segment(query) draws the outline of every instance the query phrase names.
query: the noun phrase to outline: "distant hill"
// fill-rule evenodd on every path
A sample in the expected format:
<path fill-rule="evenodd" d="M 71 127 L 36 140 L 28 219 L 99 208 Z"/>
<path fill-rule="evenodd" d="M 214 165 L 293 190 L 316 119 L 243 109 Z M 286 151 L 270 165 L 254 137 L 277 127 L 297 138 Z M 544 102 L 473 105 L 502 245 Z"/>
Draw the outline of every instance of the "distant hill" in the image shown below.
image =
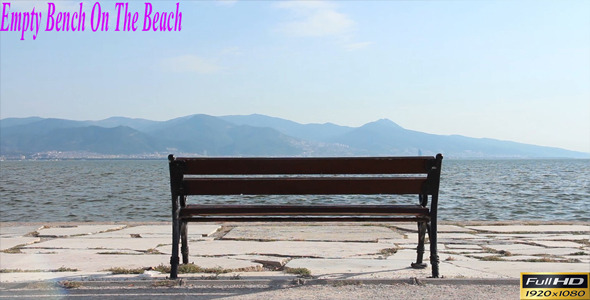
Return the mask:
<path fill-rule="evenodd" d="M 159 141 L 145 134 L 128 127 L 120 126 L 113 128 L 106 128 L 95 126 L 81 127 L 59 128 L 45 130 L 40 133 L 28 133 L 26 134 L 15 132 L 6 135 L 2 133 L 0 145 L 3 154 L 29 154 L 38 152 L 57 151 L 75 151 L 108 154 L 121 154 L 126 155 L 140 153 L 147 153 L 160 150 L 164 147 Z"/>
<path fill-rule="evenodd" d="M 193 155 L 222 156 L 347 156 L 370 155 L 430 155 L 441 153 L 450 158 L 590 158 L 590 154 L 562 149 L 482 138 L 473 138 L 456 135 L 436 135 L 406 129 L 387 119 L 378 120 L 359 127 L 340 126 L 331 123 L 319 124 L 303 124 L 283 119 L 256 114 L 252 115 L 237 115 L 216 117 L 202 114 L 196 114 L 165 121 L 155 121 L 122 117 L 114 117 L 97 121 L 79 121 L 36 117 L 26 118 L 9 118 L 0 120 L 0 155 L 5 158 L 28 156 L 57 152 L 70 152 L 82 157 L 87 154 L 144 157 L 163 157 L 169 153 Z"/>
<path fill-rule="evenodd" d="M 197 153 L 203 155 L 222 155 L 226 156 L 245 155 L 297 155 L 301 153 L 301 149 L 296 146 L 297 140 L 269 127 L 257 127 L 245 125 L 238 125 L 225 121 L 220 118 L 201 114 L 171 120 L 161 123 L 147 131 L 150 135 L 158 138 L 182 152 Z"/>
<path fill-rule="evenodd" d="M 305 140 L 320 142 L 325 142 L 336 136 L 342 135 L 353 130 L 354 128 L 345 126 L 341 126 L 330 123 L 320 124 L 302 124 L 279 118 L 256 114 L 250 115 L 241 115 L 221 116 L 220 118 L 229 122 L 240 125 L 246 125 L 258 127 L 269 127 L 290 136 Z"/>

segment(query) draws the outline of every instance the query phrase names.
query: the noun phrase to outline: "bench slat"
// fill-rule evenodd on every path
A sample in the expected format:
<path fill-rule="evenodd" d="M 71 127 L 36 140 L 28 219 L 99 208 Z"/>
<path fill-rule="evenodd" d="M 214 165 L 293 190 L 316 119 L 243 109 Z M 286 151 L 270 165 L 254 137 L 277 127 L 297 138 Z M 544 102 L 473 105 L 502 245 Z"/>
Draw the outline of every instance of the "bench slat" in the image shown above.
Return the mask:
<path fill-rule="evenodd" d="M 401 177 L 341 178 L 295 177 L 293 178 L 186 178 L 183 182 L 183 194 L 188 195 L 303 195 L 348 194 L 419 194 L 423 192 L 423 185 L 427 178 L 417 177 Z"/>
<path fill-rule="evenodd" d="M 199 216 L 291 216 L 295 215 L 318 216 L 391 216 L 392 214 L 401 215 L 427 216 L 429 212 L 428 208 L 417 205 L 188 205 L 180 210 L 180 217 Z"/>
<path fill-rule="evenodd" d="M 187 222 L 207 222 L 205 223 L 214 222 L 360 222 L 409 222 L 407 221 L 416 222 L 428 222 L 431 218 L 428 216 L 416 216 L 400 217 L 386 216 L 380 217 L 372 216 L 360 217 L 362 216 L 354 217 L 349 216 L 341 217 L 331 217 L 291 216 L 278 217 L 260 216 L 253 217 L 225 216 L 219 217 L 215 216 L 213 217 L 196 217 L 184 219 Z"/>
<path fill-rule="evenodd" d="M 436 160 L 433 156 L 420 156 L 418 157 L 361 157 L 295 158 L 291 157 L 285 158 L 192 158 L 179 157 L 175 159 L 186 164 L 184 174 L 204 175 L 208 174 L 212 175 L 251 174 L 426 174 Z"/>

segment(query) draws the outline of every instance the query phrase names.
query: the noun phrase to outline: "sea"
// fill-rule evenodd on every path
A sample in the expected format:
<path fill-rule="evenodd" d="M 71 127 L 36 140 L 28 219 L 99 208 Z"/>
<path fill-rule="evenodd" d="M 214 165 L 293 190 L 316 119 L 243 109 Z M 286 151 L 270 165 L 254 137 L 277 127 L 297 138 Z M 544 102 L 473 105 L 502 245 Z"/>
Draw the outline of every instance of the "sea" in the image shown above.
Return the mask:
<path fill-rule="evenodd" d="M 171 221 L 171 201 L 167 160 L 66 160 L 62 161 L 0 161 L 0 222 L 41 222 L 140 221 Z M 590 160 L 549 159 L 543 160 L 494 159 L 484 160 L 461 160 L 445 159 L 443 163 L 439 202 L 439 219 L 450 221 L 472 220 L 477 221 L 590 221 Z M 188 203 L 301 204 L 326 204 L 339 203 L 362 204 L 396 204 L 417 202 L 416 196 L 362 195 L 301 196 L 265 196 L 189 197 Z"/>

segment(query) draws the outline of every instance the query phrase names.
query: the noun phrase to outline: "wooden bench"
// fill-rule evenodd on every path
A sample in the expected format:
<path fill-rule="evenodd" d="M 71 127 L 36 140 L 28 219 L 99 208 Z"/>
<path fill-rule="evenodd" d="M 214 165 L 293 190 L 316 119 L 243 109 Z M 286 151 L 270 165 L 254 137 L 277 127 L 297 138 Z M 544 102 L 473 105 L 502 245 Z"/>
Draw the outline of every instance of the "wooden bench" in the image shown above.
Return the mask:
<path fill-rule="evenodd" d="M 169 155 L 170 179 L 172 199 L 172 212 L 173 234 L 170 279 L 177 278 L 179 262 L 179 243 L 182 242 L 183 263 L 187 265 L 189 258 L 187 231 L 187 222 L 374 222 L 407 221 L 417 223 L 418 233 L 417 260 L 410 265 L 414 268 L 426 268 L 423 258 L 426 231 L 429 236 L 432 277 L 439 277 L 437 246 L 437 208 L 442 158 L 442 154 L 436 156 L 404 157 L 350 157 L 302 158 L 298 157 L 280 158 L 210 158 L 194 157 L 188 158 Z M 221 204 L 217 205 L 187 204 L 187 196 L 198 195 L 338 195 L 361 194 L 414 194 L 418 196 L 417 202 L 401 205 L 384 204 L 376 205 L 285 205 L 280 203 L 271 205 Z"/>

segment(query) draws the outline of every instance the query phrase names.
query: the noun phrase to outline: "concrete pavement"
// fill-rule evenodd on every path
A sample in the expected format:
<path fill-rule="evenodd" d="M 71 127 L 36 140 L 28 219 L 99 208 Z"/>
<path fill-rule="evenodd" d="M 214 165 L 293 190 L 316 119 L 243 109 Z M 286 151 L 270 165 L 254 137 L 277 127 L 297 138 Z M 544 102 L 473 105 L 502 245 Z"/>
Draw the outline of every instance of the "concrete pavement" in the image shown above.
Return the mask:
<path fill-rule="evenodd" d="M 185 283 L 190 281 L 227 282 L 382 282 L 427 282 L 436 284 L 436 279 L 429 279 L 430 267 L 420 270 L 410 268 L 410 263 L 415 260 L 417 239 L 415 225 L 410 223 L 348 224 L 271 224 L 265 223 L 237 224 L 189 224 L 190 261 L 200 268 L 193 268 L 198 273 L 180 274 Z M 165 285 L 167 274 L 161 272 L 169 265 L 171 242 L 171 225 L 166 223 L 0 223 L 0 283 L 12 285 L 43 281 L 58 282 L 81 282 L 88 285 L 94 282 L 148 282 Z M 590 272 L 590 223 L 566 223 L 466 222 L 439 224 L 440 272 L 444 282 L 454 284 L 474 282 L 517 283 L 521 272 Z M 126 272 L 140 274 L 117 274 Z"/>

